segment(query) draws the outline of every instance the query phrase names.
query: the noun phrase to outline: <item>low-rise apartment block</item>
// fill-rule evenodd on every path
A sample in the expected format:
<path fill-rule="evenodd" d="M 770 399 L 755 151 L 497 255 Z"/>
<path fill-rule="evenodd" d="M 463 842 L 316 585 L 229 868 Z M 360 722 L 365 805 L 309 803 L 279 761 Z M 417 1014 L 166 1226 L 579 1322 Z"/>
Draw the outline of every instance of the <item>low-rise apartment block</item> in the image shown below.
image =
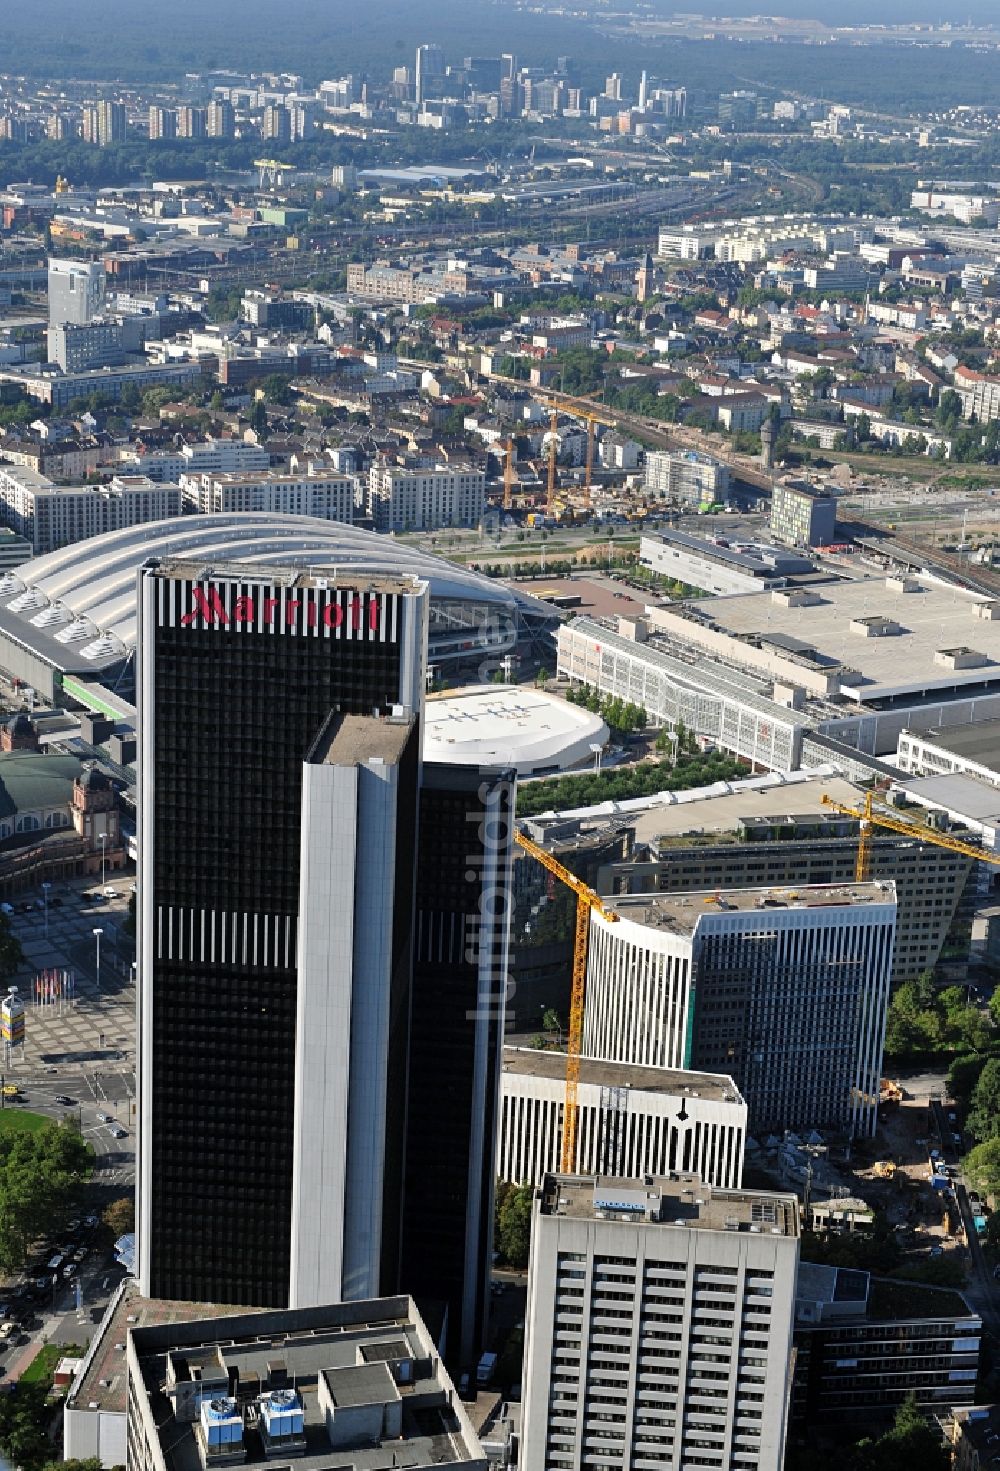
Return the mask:
<path fill-rule="evenodd" d="M 110 531 L 180 515 L 182 507 L 180 487 L 157 482 L 145 476 L 115 476 L 107 486 L 60 487 L 26 467 L 0 466 L 0 519 L 28 542 L 37 555 Z"/>
<path fill-rule="evenodd" d="M 266 447 L 236 439 L 210 438 L 204 441 L 182 445 L 178 448 L 163 449 L 140 453 L 131 452 L 123 463 L 134 473 L 146 475 L 155 480 L 179 482 L 182 476 L 233 474 L 245 474 L 266 471 L 270 466 L 270 455 Z"/>
<path fill-rule="evenodd" d="M 468 464 L 396 465 L 382 461 L 372 465 L 369 474 L 368 497 L 368 513 L 378 531 L 419 531 L 451 526 L 475 527 L 481 522 L 485 501 L 485 472 Z"/>
<path fill-rule="evenodd" d="M 646 490 L 657 496 L 673 498 L 697 505 L 725 501 L 729 491 L 729 467 L 709 457 L 690 451 L 646 451 L 644 482 Z"/>
<path fill-rule="evenodd" d="M 2 381 L 18 385 L 30 397 L 55 409 L 62 409 L 77 399 L 96 394 L 116 402 L 120 399 L 124 388 L 130 384 L 141 392 L 155 388 L 190 388 L 202 378 L 205 369 L 200 362 L 186 361 L 180 363 L 150 364 L 62 373 L 30 373 L 6 371 L 0 374 Z"/>
<path fill-rule="evenodd" d="M 960 364 L 954 369 L 954 388 L 961 400 L 963 419 L 970 420 L 974 417 L 979 422 L 986 422 L 1000 417 L 1000 377 L 982 373 Z"/>
<path fill-rule="evenodd" d="M 359 482 L 355 476 L 324 472 L 314 473 L 311 468 L 307 473 L 282 475 L 264 471 L 254 473 L 186 474 L 181 476 L 180 483 L 185 509 L 205 514 L 245 511 L 250 512 L 274 512 L 307 516 L 352 524 L 360 491 Z"/>

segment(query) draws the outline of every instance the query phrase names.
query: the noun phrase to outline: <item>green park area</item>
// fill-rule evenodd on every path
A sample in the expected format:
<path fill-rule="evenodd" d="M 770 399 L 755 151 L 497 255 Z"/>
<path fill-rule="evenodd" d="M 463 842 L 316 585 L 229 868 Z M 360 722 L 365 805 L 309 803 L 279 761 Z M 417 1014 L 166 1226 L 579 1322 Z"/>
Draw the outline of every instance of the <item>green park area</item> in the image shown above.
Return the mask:
<path fill-rule="evenodd" d="M 52 1121 L 42 1115 L 7 1106 L 0 1110 L 0 1135 L 30 1134 L 39 1131 Z"/>

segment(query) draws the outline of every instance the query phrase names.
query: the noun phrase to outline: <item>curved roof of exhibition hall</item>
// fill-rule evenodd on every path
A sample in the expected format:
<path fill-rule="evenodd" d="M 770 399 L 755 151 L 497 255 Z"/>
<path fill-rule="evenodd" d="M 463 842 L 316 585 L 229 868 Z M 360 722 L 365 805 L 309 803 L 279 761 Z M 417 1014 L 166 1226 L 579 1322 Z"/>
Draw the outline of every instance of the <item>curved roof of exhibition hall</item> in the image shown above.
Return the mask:
<path fill-rule="evenodd" d="M 552 607 L 536 598 L 390 537 L 336 522 L 294 515 L 242 512 L 230 514 L 188 515 L 115 531 L 48 553 L 0 576 L 0 623 L 30 646 L 36 636 L 42 647 L 62 646 L 65 652 L 97 667 L 134 647 L 136 636 L 136 578 L 138 569 L 148 558 L 202 558 L 207 563 L 236 562 L 269 566 L 358 568 L 368 574 L 415 575 L 428 582 L 432 603 L 470 602 L 550 622 L 554 617 Z"/>

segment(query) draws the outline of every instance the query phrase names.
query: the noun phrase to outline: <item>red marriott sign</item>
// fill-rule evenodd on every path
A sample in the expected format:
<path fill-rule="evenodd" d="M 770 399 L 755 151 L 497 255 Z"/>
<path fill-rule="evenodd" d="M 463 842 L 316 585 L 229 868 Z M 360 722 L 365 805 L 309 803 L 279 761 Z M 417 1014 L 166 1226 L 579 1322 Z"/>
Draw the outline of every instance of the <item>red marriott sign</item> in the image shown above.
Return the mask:
<path fill-rule="evenodd" d="M 193 582 L 174 580 L 160 583 L 160 624 L 173 627 L 211 629 L 234 633 L 251 632 L 374 642 L 397 642 L 398 600 L 397 595 L 343 588 L 329 589 L 317 586 L 298 588 L 240 582 Z"/>

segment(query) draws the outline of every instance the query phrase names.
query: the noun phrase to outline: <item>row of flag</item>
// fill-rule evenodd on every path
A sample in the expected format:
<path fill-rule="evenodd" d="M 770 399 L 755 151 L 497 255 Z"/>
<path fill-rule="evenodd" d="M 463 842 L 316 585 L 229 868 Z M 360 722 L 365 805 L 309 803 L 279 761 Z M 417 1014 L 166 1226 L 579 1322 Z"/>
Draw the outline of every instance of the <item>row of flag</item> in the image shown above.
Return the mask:
<path fill-rule="evenodd" d="M 61 1000 L 76 999 L 76 979 L 74 970 L 53 968 L 36 973 L 34 984 L 34 997 L 36 1005 L 50 1005 Z"/>

